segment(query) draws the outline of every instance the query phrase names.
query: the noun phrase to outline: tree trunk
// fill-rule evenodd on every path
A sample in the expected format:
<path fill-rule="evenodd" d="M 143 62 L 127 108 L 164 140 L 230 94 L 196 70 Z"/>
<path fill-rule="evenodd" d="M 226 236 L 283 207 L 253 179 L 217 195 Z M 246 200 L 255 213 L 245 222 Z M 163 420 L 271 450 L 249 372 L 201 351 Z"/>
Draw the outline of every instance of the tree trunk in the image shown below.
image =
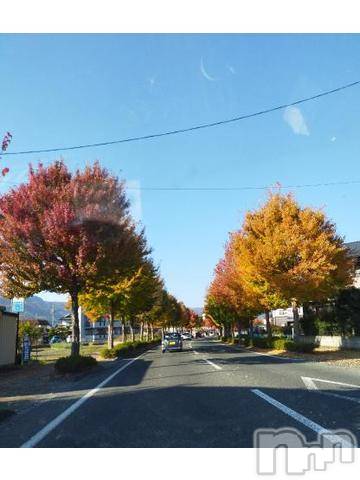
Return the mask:
<path fill-rule="evenodd" d="M 239 344 L 240 342 L 240 336 L 241 326 L 241 322 L 239 319 L 237 322 L 238 337 L 237 338 Z"/>
<path fill-rule="evenodd" d="M 78 311 L 79 307 L 78 298 L 78 293 L 76 292 L 71 294 L 72 306 L 72 314 L 73 318 L 72 325 L 72 337 L 71 352 L 71 356 L 78 356 L 80 353 L 80 336 L 79 319 L 79 315 Z"/>
<path fill-rule="evenodd" d="M 115 316 L 114 312 L 114 308 L 113 303 L 111 303 L 110 310 L 110 317 L 108 327 L 108 348 L 111 349 L 114 347 L 114 316 Z"/>
<path fill-rule="evenodd" d="M 294 337 L 299 336 L 301 332 L 300 331 L 300 324 L 298 307 L 297 302 L 294 298 L 292 301 L 292 307 L 294 322 Z"/>
<path fill-rule="evenodd" d="M 135 340 L 134 331 L 133 326 L 131 320 L 129 323 L 130 328 L 131 340 L 133 343 Z"/>
<path fill-rule="evenodd" d="M 122 319 L 122 343 L 124 343 L 126 338 L 125 329 L 125 321 L 126 320 Z"/>
<path fill-rule="evenodd" d="M 249 334 L 251 341 L 253 338 L 253 333 L 254 329 L 253 324 L 253 318 L 250 318 L 249 321 Z"/>
<path fill-rule="evenodd" d="M 151 339 L 152 340 L 154 340 L 154 329 L 152 324 L 150 324 Z"/>
<path fill-rule="evenodd" d="M 140 325 L 140 341 L 143 341 L 143 336 L 144 322 L 141 322 Z"/>
<path fill-rule="evenodd" d="M 270 312 L 269 310 L 265 310 L 266 327 L 267 331 L 267 336 L 270 340 L 272 337 L 272 332 L 270 318 Z"/>

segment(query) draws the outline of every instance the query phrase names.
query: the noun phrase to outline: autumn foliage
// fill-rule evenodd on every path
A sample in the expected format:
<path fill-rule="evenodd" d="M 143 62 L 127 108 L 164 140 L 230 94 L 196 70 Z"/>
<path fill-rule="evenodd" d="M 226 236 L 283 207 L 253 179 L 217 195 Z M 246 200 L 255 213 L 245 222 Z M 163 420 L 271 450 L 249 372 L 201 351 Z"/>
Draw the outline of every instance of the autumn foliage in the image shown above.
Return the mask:
<path fill-rule="evenodd" d="M 79 337 L 78 298 L 80 294 L 109 276 L 120 275 L 148 252 L 142 232 L 137 233 L 133 222 L 128 212 L 129 205 L 124 192 L 124 186 L 97 163 L 83 171 L 70 172 L 63 162 L 59 161 L 47 167 L 41 165 L 36 169 L 30 168 L 29 181 L 3 195 L 0 200 L 1 220 L 0 224 L 1 280 L 3 294 L 9 297 L 16 296 L 28 296 L 44 290 L 60 293 L 67 293 L 71 296 L 74 319 L 73 330 L 73 354 L 79 354 Z"/>
<path fill-rule="evenodd" d="M 335 225 L 327 219 L 323 211 L 300 206 L 291 194 L 271 193 L 266 203 L 256 211 L 247 213 L 241 229 L 231 234 L 223 258 L 216 267 L 214 278 L 208 290 L 207 307 L 221 311 L 228 310 L 225 317 L 233 322 L 233 318 L 251 317 L 258 310 L 266 313 L 268 335 L 272 335 L 269 317 L 269 310 L 293 305 L 295 334 L 299 334 L 299 325 L 297 312 L 298 306 L 304 302 L 325 300 L 333 295 L 340 289 L 350 284 L 352 280 L 353 267 L 341 237 L 336 232 Z"/>

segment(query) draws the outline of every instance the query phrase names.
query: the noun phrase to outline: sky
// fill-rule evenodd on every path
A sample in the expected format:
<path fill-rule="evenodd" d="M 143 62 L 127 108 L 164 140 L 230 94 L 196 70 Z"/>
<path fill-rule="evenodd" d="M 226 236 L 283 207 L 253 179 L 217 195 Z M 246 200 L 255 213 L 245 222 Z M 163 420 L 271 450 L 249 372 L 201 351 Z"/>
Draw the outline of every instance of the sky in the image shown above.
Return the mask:
<path fill-rule="evenodd" d="M 265 109 L 319 93 L 360 79 L 360 35 L 232 35 L 155 34 L 151 35 L 48 35 L 0 35 L 1 74 L 0 79 L 1 105 L 0 132 L 12 131 L 13 139 L 9 151 L 15 151 L 77 145 L 161 132 L 224 119 Z M 229 232 L 239 229 L 246 211 L 260 206 L 266 200 L 267 190 L 215 191 L 155 191 L 138 189 L 153 187 L 254 187 L 282 184 L 282 192 L 290 191 L 285 186 L 360 180 L 359 162 L 360 140 L 360 86 L 312 102 L 228 125 L 146 141 L 64 152 L 5 157 L 0 161 L 11 169 L 0 185 L 1 192 L 25 180 L 29 163 L 49 163 L 62 157 L 72 170 L 98 160 L 112 172 L 128 182 L 133 215 L 143 225 L 156 262 L 169 290 L 190 307 L 201 307 L 216 264 L 222 255 Z M 323 208 L 346 241 L 360 240 L 359 222 L 360 184 L 291 188 L 300 204 Z M 49 301 L 60 298 L 49 293 L 42 296 Z"/>

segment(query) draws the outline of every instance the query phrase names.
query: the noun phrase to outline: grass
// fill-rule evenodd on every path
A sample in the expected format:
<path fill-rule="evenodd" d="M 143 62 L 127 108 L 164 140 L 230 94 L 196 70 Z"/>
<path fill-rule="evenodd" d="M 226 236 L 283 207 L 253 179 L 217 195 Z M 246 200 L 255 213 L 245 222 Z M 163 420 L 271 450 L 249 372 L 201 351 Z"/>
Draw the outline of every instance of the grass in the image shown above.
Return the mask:
<path fill-rule="evenodd" d="M 40 347 L 32 351 L 32 360 L 38 361 L 43 364 L 53 363 L 59 358 L 69 356 L 71 349 L 71 344 L 65 342 L 52 345 L 50 347 Z M 87 345 L 80 345 L 80 354 L 84 356 L 97 355 L 103 347 L 102 345 L 89 344 Z"/>

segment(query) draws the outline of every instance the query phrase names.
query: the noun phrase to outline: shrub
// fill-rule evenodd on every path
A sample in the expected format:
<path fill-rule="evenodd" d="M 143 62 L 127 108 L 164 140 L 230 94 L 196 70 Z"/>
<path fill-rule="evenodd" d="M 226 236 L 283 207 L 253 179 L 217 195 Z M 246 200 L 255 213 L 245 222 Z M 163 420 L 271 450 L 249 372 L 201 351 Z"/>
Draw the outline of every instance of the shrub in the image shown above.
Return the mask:
<path fill-rule="evenodd" d="M 253 345 L 253 340 L 250 336 L 246 336 L 248 337 L 243 338 L 243 342 L 244 346 L 248 347 L 248 346 L 252 347 Z"/>
<path fill-rule="evenodd" d="M 276 350 L 285 350 L 287 349 L 286 345 L 288 341 L 288 339 L 284 337 L 283 338 L 279 337 L 281 338 L 273 338 L 271 342 L 271 347 Z"/>
<path fill-rule="evenodd" d="M 122 343 L 117 344 L 111 349 L 107 348 L 103 348 L 100 352 L 100 356 L 103 358 L 108 359 L 116 358 L 134 351 L 143 349 L 144 347 L 149 346 L 155 345 L 160 343 L 161 339 L 158 338 L 150 341 L 135 341 L 133 342 L 129 341 Z"/>
<path fill-rule="evenodd" d="M 115 358 L 117 357 L 115 349 L 114 349 L 105 348 L 101 349 L 99 353 L 102 358 L 107 359 Z"/>
<path fill-rule="evenodd" d="M 254 337 L 253 340 L 253 346 L 260 348 L 271 348 L 270 342 L 269 342 L 268 338 L 264 337 Z"/>
<path fill-rule="evenodd" d="M 62 357 L 57 360 L 55 364 L 55 370 L 59 373 L 75 373 L 83 371 L 96 366 L 97 361 L 94 357 L 90 356 L 83 356 L 79 355 L 75 356 Z"/>
<path fill-rule="evenodd" d="M 286 350 L 295 352 L 304 353 L 312 353 L 316 346 L 314 343 L 308 343 L 310 344 L 300 342 L 292 341 L 287 341 L 286 344 Z"/>

